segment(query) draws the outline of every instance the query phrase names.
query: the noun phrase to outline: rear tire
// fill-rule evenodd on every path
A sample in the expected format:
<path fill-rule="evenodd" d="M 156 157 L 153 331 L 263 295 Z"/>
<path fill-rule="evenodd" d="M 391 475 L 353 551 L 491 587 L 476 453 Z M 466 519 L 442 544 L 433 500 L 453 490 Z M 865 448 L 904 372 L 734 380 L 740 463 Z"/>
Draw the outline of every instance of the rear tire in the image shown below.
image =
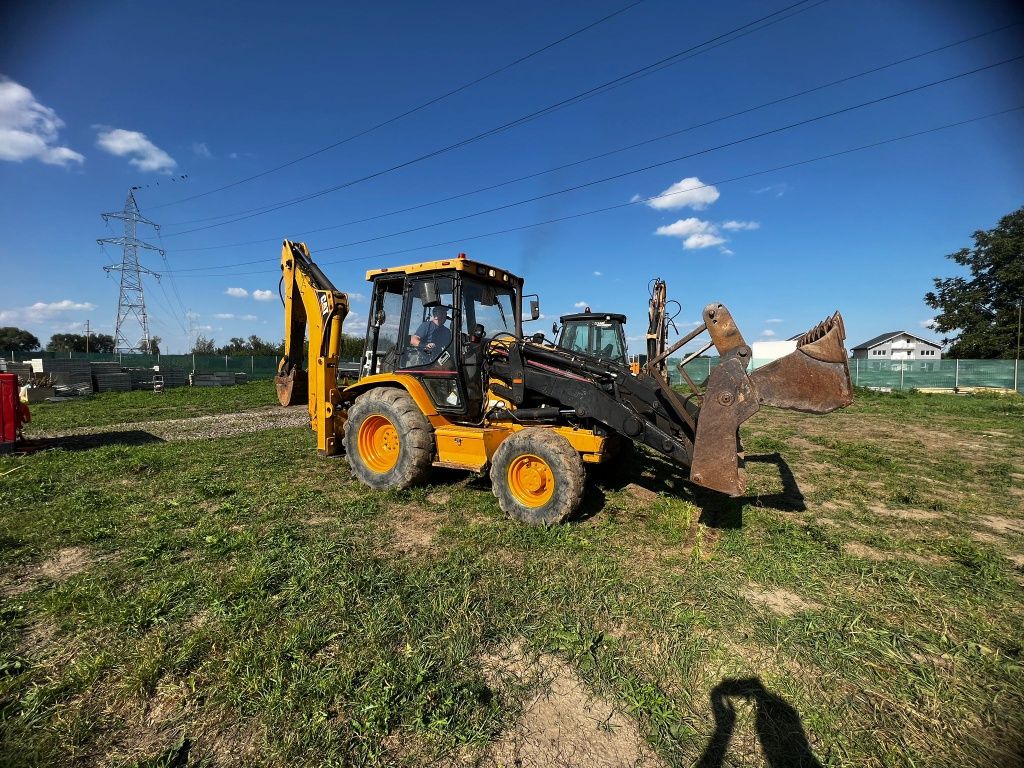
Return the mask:
<path fill-rule="evenodd" d="M 527 428 L 505 439 L 494 454 L 490 473 L 493 491 L 502 510 L 511 517 L 527 524 L 548 526 L 561 523 L 578 508 L 583 495 L 585 474 L 583 463 L 578 453 L 564 437 L 547 428 Z"/>
<path fill-rule="evenodd" d="M 402 389 L 379 387 L 360 394 L 349 409 L 343 439 L 347 461 L 357 479 L 373 489 L 404 488 L 423 482 L 429 474 L 434 456 L 434 441 L 432 428 L 409 394 Z"/>

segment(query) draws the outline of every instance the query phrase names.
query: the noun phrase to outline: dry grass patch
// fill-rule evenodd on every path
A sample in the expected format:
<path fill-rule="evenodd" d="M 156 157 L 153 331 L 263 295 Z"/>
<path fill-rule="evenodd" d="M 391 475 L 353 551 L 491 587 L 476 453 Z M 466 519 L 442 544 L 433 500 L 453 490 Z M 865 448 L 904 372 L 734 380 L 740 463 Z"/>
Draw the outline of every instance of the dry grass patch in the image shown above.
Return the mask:
<path fill-rule="evenodd" d="M 777 615 L 788 617 L 804 611 L 820 610 L 822 606 L 790 591 L 782 588 L 766 588 L 750 582 L 745 589 L 741 591 L 741 596 L 753 603 L 764 607 Z"/>
<path fill-rule="evenodd" d="M 0 593 L 12 596 L 24 594 L 47 582 L 60 583 L 85 570 L 93 561 L 88 549 L 78 546 L 72 546 L 61 549 L 37 565 L 26 567 L 14 574 L 12 583 L 0 585 Z"/>
<path fill-rule="evenodd" d="M 433 547 L 439 523 L 438 516 L 418 505 L 411 505 L 393 510 L 391 546 L 396 551 L 407 554 L 419 554 Z"/>
<path fill-rule="evenodd" d="M 982 515 L 977 519 L 984 525 L 1000 534 L 1020 534 L 1024 533 L 1024 521 L 1018 520 L 996 515 Z"/>
<path fill-rule="evenodd" d="M 483 765 L 540 768 L 559 766 L 567 768 L 619 768 L 623 766 L 654 768 L 663 764 L 642 738 L 636 722 L 619 711 L 614 704 L 592 692 L 567 663 L 549 653 L 533 657 L 518 643 L 482 659 L 484 671 L 493 686 L 507 695 L 514 694 L 515 689 L 527 688 L 530 692 L 524 702 L 518 722 L 492 744 L 482 761 Z"/>
<path fill-rule="evenodd" d="M 877 562 L 883 562 L 899 560 L 907 560 L 924 565 L 948 565 L 950 560 L 939 555 L 933 555 L 925 556 L 910 552 L 902 552 L 896 553 L 884 552 L 858 542 L 848 542 L 843 545 L 843 549 L 848 555 Z"/>
<path fill-rule="evenodd" d="M 876 505 L 869 508 L 871 512 L 877 515 L 908 521 L 927 521 L 940 519 L 944 516 L 937 512 L 919 509 L 891 509 L 887 507 Z"/>

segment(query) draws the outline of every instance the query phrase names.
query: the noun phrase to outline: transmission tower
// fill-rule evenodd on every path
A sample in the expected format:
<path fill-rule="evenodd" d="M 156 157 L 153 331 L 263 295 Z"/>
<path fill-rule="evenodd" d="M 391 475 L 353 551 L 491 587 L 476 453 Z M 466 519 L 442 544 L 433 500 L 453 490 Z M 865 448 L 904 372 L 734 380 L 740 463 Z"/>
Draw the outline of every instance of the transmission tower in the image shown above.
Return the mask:
<path fill-rule="evenodd" d="M 151 347 L 148 319 L 145 303 L 142 275 L 147 274 L 159 278 L 160 274 L 139 265 L 139 249 L 155 250 L 163 256 L 165 251 L 136 238 L 136 225 L 141 222 L 159 230 L 159 226 L 141 215 L 134 197 L 134 187 L 129 190 L 123 211 L 103 213 L 102 218 L 106 223 L 111 219 L 121 219 L 124 223 L 124 233 L 122 237 L 97 239 L 97 243 L 123 246 L 122 263 L 105 266 L 104 270 L 108 273 L 115 271 L 120 272 L 120 287 L 115 334 L 115 352 L 149 352 Z M 136 323 L 139 327 L 139 335 L 135 341 L 130 340 L 130 334 Z"/>

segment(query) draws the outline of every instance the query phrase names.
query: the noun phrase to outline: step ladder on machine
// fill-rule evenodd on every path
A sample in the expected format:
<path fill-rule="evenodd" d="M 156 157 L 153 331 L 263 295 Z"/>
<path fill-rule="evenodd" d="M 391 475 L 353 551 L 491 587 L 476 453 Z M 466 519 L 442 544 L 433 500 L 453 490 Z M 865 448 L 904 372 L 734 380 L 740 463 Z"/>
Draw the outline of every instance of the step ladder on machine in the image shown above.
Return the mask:
<path fill-rule="evenodd" d="M 164 382 L 162 374 L 155 374 L 153 381 L 153 391 L 157 393 L 164 393 Z"/>

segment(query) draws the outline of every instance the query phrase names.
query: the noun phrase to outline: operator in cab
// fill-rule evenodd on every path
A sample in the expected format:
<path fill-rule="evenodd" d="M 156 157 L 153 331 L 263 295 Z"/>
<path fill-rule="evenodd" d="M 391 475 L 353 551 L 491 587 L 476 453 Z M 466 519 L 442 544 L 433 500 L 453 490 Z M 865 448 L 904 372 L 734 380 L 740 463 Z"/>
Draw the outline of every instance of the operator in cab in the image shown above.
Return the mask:
<path fill-rule="evenodd" d="M 427 352 L 436 354 L 448 347 L 452 339 L 452 331 L 444 324 L 448 319 L 446 307 L 440 306 L 432 307 L 430 320 L 422 322 L 410 339 L 410 346 L 419 347 Z"/>

